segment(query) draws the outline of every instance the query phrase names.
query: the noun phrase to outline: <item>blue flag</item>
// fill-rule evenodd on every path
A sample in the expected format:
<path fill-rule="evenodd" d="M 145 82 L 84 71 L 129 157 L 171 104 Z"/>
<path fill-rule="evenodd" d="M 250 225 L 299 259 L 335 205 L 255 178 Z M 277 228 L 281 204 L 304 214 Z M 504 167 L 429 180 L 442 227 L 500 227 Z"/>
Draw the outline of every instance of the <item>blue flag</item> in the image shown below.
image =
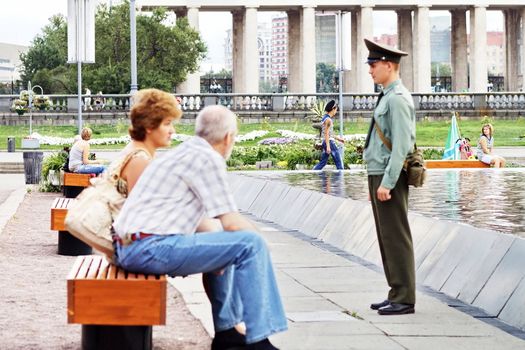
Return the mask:
<path fill-rule="evenodd" d="M 459 145 L 457 141 L 460 137 L 459 131 L 456 119 L 455 113 L 453 113 L 450 127 L 448 133 L 443 156 L 443 160 L 456 160 L 460 159 Z"/>

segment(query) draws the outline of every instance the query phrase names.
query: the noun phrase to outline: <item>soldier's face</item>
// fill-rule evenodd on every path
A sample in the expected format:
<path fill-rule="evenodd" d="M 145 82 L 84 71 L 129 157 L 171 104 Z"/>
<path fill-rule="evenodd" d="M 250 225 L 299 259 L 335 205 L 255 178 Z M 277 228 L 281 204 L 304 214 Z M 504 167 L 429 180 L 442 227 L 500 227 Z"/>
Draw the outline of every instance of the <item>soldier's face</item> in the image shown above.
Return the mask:
<path fill-rule="evenodd" d="M 369 64 L 369 73 L 372 77 L 375 84 L 385 85 L 385 83 L 389 81 L 391 73 L 391 65 L 386 61 L 377 61 Z"/>

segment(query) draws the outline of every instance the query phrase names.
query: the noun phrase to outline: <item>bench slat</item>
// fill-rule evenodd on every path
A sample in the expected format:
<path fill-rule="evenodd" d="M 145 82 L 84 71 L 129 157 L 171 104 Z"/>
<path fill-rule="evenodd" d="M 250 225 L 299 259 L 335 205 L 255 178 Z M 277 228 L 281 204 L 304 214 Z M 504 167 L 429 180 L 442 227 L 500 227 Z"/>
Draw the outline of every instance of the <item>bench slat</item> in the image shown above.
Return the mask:
<path fill-rule="evenodd" d="M 108 273 L 107 275 L 107 279 L 115 279 L 117 272 L 118 268 L 114 265 L 112 263 L 109 267 Z"/>
<path fill-rule="evenodd" d="M 76 277 L 76 279 L 86 279 L 87 273 L 88 272 L 93 260 L 92 256 L 86 256 L 83 263 L 80 267 L 78 273 Z"/>
<path fill-rule="evenodd" d="M 487 168 L 491 166 L 482 162 L 478 160 L 427 160 L 424 165 L 428 168 Z"/>
<path fill-rule="evenodd" d="M 78 256 L 76 259 L 74 264 L 68 275 L 67 279 L 69 280 L 71 279 L 75 279 L 78 274 L 79 269 L 82 264 L 84 260 L 85 256 Z"/>
<path fill-rule="evenodd" d="M 98 275 L 95 277 L 98 279 L 107 279 L 108 270 L 110 265 L 108 261 L 105 259 L 103 259 L 100 267 Z"/>
<path fill-rule="evenodd" d="M 95 279 L 98 273 L 102 260 L 103 260 L 102 257 L 98 256 L 97 257 L 93 257 L 91 265 L 86 275 L 86 278 L 89 279 Z"/>

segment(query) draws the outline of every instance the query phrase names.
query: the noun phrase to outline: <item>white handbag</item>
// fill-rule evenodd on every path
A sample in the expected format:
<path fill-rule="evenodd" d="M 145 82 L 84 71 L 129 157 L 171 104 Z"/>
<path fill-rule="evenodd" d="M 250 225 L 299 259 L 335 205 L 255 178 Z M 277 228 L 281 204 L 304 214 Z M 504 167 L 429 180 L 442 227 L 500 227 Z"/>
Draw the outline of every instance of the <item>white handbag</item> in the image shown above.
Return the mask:
<path fill-rule="evenodd" d="M 112 224 L 122 207 L 126 198 L 124 194 L 120 193 L 117 189 L 117 183 L 120 178 L 122 170 L 132 157 L 139 152 L 145 152 L 145 150 L 139 149 L 132 152 L 125 157 L 120 164 L 113 169 L 110 174 L 104 174 L 100 177 L 90 179 L 91 185 L 82 191 L 69 209 L 65 219 L 65 228 L 74 236 L 106 256 L 110 262 L 112 261 L 114 253 L 111 231 Z"/>

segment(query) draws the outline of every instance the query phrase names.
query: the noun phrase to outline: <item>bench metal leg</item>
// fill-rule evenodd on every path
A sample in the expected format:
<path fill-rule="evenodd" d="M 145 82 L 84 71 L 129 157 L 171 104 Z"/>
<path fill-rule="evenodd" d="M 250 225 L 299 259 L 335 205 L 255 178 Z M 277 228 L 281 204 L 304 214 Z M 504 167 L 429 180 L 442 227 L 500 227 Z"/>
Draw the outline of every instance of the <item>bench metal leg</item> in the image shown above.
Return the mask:
<path fill-rule="evenodd" d="M 82 350 L 89 350 L 152 350 L 152 326 L 117 326 L 95 325 L 82 325 Z"/>
<path fill-rule="evenodd" d="M 73 256 L 84 255 L 88 255 L 92 254 L 92 249 L 91 247 L 72 235 L 67 231 L 59 231 L 58 240 L 58 254 L 61 255 Z"/>
<path fill-rule="evenodd" d="M 86 187 L 78 186 L 63 186 L 63 191 L 64 197 L 69 198 L 76 198 L 85 188 Z"/>

